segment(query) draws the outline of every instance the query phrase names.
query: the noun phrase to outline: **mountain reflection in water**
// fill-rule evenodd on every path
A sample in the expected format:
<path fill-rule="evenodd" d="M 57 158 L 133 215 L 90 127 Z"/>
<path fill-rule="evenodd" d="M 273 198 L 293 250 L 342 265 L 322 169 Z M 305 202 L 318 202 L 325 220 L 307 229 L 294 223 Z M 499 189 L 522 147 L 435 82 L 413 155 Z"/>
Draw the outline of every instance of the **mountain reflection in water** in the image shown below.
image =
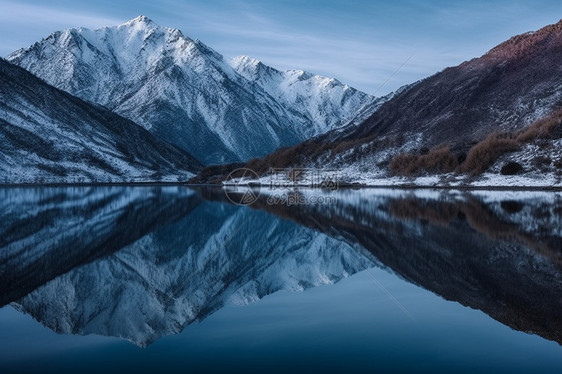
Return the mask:
<path fill-rule="evenodd" d="M 146 347 L 163 336 L 177 333 L 193 322 L 202 320 L 228 303 L 247 304 L 280 290 L 294 291 L 336 282 L 350 275 L 374 266 L 384 267 L 410 282 L 442 297 L 482 311 L 504 325 L 562 343 L 562 195 L 553 192 L 451 192 L 365 189 L 328 192 L 304 189 L 293 193 L 308 195 L 321 193 L 335 197 L 335 204 L 295 205 L 269 204 L 265 194 L 248 208 L 231 205 L 221 189 L 174 187 L 66 187 L 62 188 L 13 188 L 0 190 L 0 305 L 10 304 L 58 333 L 94 334 L 120 337 Z"/>

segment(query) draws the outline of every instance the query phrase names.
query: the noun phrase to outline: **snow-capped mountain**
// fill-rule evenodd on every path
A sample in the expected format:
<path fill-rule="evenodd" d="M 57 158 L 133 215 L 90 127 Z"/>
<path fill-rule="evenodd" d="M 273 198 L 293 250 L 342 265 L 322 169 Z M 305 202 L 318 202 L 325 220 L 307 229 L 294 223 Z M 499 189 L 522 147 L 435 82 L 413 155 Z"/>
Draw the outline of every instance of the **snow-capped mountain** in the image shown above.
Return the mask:
<path fill-rule="evenodd" d="M 185 181 L 201 168 L 201 164 L 185 151 L 157 138 L 140 126 L 98 105 L 86 102 L 47 84 L 27 71 L 0 58 L 0 141 L 2 145 L 0 152 L 0 183 L 41 183 L 108 182 Z"/>
<path fill-rule="evenodd" d="M 154 134 L 186 150 L 205 163 L 218 163 L 243 160 L 265 155 L 281 146 L 291 145 L 344 124 L 362 108 L 373 102 L 375 98 L 333 80 L 297 71 L 280 72 L 248 58 L 238 58 L 230 61 L 201 42 L 184 36 L 181 31 L 158 26 L 143 15 L 121 25 L 93 30 L 81 28 L 56 32 L 28 48 L 15 51 L 7 59 L 37 75 L 56 87 L 82 98 L 99 104 L 142 125 Z"/>

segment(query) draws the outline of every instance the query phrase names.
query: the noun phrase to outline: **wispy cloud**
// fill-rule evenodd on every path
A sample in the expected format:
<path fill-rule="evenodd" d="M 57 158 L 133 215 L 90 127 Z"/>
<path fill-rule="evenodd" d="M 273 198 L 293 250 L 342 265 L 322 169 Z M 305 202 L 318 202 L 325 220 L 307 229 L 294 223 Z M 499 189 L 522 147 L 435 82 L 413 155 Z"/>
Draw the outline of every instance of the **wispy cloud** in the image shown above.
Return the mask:
<path fill-rule="evenodd" d="M 5 1 L 0 1 L 0 20 L 2 23 L 21 26 L 21 22 L 25 22 L 28 27 L 53 25 L 58 26 L 62 23 L 75 26 L 80 25 L 86 27 L 100 27 L 117 23 L 118 19 L 99 14 L 82 12 L 78 12 L 74 9 L 62 8 L 55 8 L 50 6 L 42 5 L 27 4 L 19 2 Z"/>
<path fill-rule="evenodd" d="M 27 46 L 35 42 L 39 36 L 44 37 L 48 33 L 67 28 L 76 27 L 83 27 L 94 28 L 121 23 L 122 20 L 105 15 L 65 8 L 56 8 L 51 6 L 43 5 L 27 4 L 19 2 L 5 1 L 0 1 L 0 34 L 3 35 L 0 47 L 0 54 L 4 56 L 19 48 Z"/>
<path fill-rule="evenodd" d="M 420 49 L 407 44 L 389 43 L 375 43 L 371 41 L 351 38 L 347 35 L 321 35 L 307 28 L 294 28 L 275 19 L 256 12 L 260 10 L 243 8 L 234 17 L 225 13 L 212 12 L 205 8 L 190 6 L 177 11 L 182 17 L 170 15 L 172 23 L 188 25 L 188 29 L 183 31 L 193 37 L 198 37 L 229 58 L 243 54 L 262 60 L 263 62 L 279 69 L 302 69 L 315 73 L 337 78 L 343 82 L 368 92 L 372 92 L 382 84 L 405 60 Z M 434 71 L 434 64 L 426 59 L 420 59 L 409 65 L 407 70 L 399 73 L 399 80 L 391 81 L 385 86 L 387 91 L 399 87 L 403 81 L 416 80 Z M 429 66 L 420 66 L 427 63 Z"/>
<path fill-rule="evenodd" d="M 280 69 L 302 69 L 315 73 L 333 77 L 367 92 L 375 92 L 411 55 L 415 57 L 384 86 L 382 94 L 397 88 L 403 84 L 418 80 L 446 67 L 463 61 L 467 51 L 463 53 L 454 53 L 436 43 L 426 43 L 421 47 L 417 39 L 398 41 L 385 39 L 353 38 L 346 34 L 325 36 L 316 34 L 313 30 L 306 31 L 289 28 L 275 20 L 249 12 L 244 12 L 237 18 L 212 15 L 207 16 L 204 23 L 198 24 L 188 23 L 198 34 L 207 36 L 212 40 L 202 40 L 209 43 L 213 48 L 229 57 L 244 54 L 261 60 L 265 63 Z M 201 20 L 191 20 L 196 23 Z M 197 14 L 201 15 L 201 9 Z"/>

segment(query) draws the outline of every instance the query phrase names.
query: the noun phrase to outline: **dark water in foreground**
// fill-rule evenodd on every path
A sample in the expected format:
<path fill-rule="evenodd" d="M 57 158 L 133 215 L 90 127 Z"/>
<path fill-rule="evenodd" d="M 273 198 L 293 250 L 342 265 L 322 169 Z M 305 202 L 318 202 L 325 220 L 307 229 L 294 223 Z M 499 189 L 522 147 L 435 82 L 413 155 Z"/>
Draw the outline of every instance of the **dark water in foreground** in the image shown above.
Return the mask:
<path fill-rule="evenodd" d="M 75 188 L 0 188 L 0 372 L 199 372 L 203 371 L 298 372 L 351 370 L 361 372 L 562 372 L 562 194 L 551 192 L 459 192 L 379 190 L 301 191 L 286 201 L 316 203 L 289 205 L 263 195 L 249 207 L 232 205 L 221 190 L 193 190 L 182 187 L 79 187 Z"/>

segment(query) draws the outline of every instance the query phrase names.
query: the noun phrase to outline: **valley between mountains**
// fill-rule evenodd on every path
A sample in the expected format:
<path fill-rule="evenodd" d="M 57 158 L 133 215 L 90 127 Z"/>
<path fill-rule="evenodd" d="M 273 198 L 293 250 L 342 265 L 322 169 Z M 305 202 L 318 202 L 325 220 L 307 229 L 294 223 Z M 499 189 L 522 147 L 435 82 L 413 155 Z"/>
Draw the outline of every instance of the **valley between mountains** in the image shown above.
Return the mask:
<path fill-rule="evenodd" d="M 562 21 L 509 39 L 482 56 L 444 70 L 383 97 L 375 97 L 336 80 L 300 70 L 281 71 L 244 55 L 229 60 L 202 42 L 185 36 L 180 30 L 160 26 L 143 15 L 120 25 L 94 29 L 77 28 L 56 32 L 28 47 L 15 51 L 0 62 L 0 136 L 3 145 L 0 154 L 1 183 L 119 183 L 142 182 L 223 183 L 231 171 L 243 166 L 256 171 L 262 184 L 270 181 L 270 168 L 305 169 L 297 182 L 287 173 L 287 182 L 308 185 L 310 171 L 337 170 L 339 183 L 352 185 L 517 187 L 562 188 Z M 251 183 L 257 179 L 242 179 L 234 182 Z"/>

